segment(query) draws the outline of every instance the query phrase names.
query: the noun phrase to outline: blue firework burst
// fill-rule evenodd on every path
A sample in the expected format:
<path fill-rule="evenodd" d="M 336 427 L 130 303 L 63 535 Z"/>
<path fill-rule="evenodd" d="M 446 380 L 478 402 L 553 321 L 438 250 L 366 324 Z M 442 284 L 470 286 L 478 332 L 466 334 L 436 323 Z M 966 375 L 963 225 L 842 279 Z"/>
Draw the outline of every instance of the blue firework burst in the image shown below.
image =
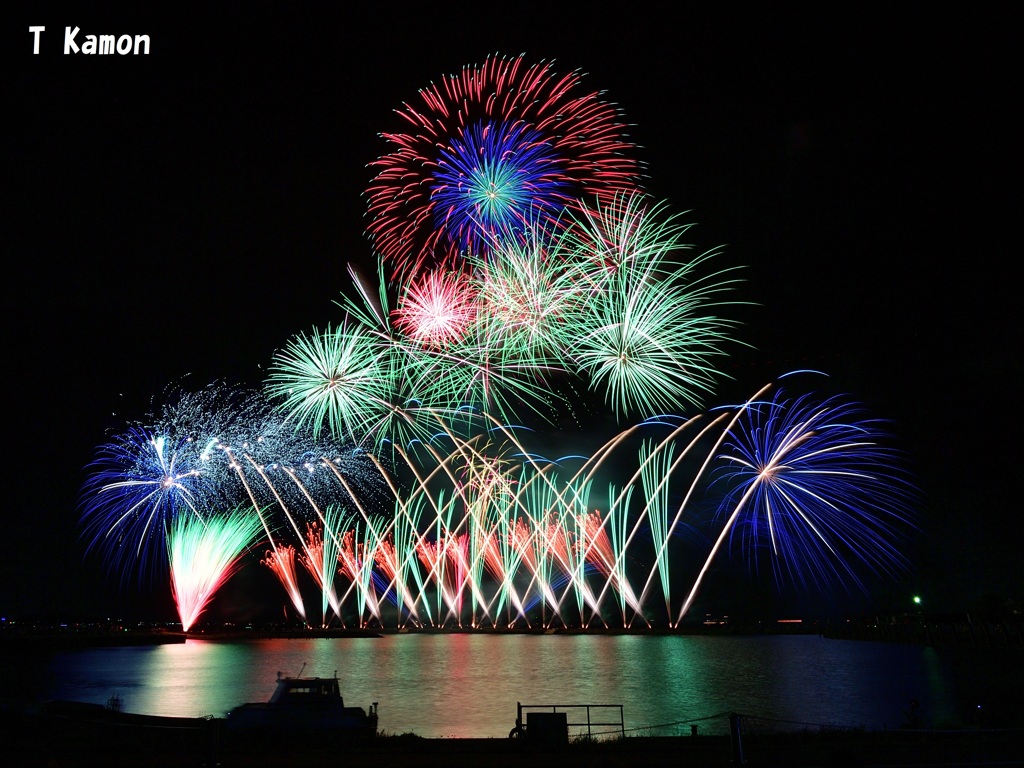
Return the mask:
<path fill-rule="evenodd" d="M 862 405 L 838 396 L 819 398 L 808 394 L 791 397 L 779 388 L 770 400 L 752 402 L 723 445 L 717 480 L 728 488 L 719 510 L 731 519 L 730 544 L 739 544 L 756 569 L 768 559 L 777 584 L 790 579 L 805 587 L 837 583 L 865 588 L 860 577 L 864 567 L 877 574 L 893 574 L 906 568 L 906 561 L 896 547 L 911 527 L 916 491 L 902 463 L 902 455 L 891 446 L 891 437 L 883 422 L 868 417 Z"/>
<path fill-rule="evenodd" d="M 487 251 L 495 239 L 535 223 L 553 220 L 569 201 L 570 187 L 554 150 L 537 132 L 522 125 L 502 122 L 481 122 L 469 127 L 440 152 L 433 190 L 435 226 L 446 231 L 464 254 L 479 255 Z"/>
<path fill-rule="evenodd" d="M 83 488 L 83 532 L 90 549 L 101 549 L 112 570 L 124 573 L 138 563 L 143 564 L 142 574 L 146 564 L 165 559 L 165 532 L 170 522 L 180 515 L 205 519 L 211 498 L 217 495 L 216 485 L 204 469 L 199 450 L 191 439 L 171 436 L 140 427 L 133 427 L 98 449 L 96 460 L 90 466 L 92 471 Z"/>
<path fill-rule="evenodd" d="M 109 568 L 123 577 L 136 568 L 141 581 L 147 574 L 155 576 L 167 565 L 166 535 L 176 521 L 183 519 L 202 525 L 225 510 L 244 504 L 254 507 L 267 535 L 299 531 L 302 520 L 317 519 L 318 510 L 331 503 L 352 504 L 350 488 L 372 500 L 379 489 L 379 475 L 366 453 L 351 445 L 316 439 L 309 431 L 289 423 L 255 392 L 212 385 L 198 392 L 177 391 L 143 426 L 134 425 L 99 449 L 82 490 L 81 527 L 89 549 L 102 552 Z"/>

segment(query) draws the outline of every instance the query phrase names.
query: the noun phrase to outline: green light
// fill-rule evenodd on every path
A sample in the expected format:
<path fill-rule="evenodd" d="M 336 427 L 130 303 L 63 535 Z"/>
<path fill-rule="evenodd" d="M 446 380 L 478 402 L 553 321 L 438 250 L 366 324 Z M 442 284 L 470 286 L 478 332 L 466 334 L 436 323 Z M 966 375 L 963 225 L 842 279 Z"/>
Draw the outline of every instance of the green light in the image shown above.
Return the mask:
<path fill-rule="evenodd" d="M 921 605 L 921 597 L 915 595 L 913 598 L 913 602 L 917 605 Z"/>

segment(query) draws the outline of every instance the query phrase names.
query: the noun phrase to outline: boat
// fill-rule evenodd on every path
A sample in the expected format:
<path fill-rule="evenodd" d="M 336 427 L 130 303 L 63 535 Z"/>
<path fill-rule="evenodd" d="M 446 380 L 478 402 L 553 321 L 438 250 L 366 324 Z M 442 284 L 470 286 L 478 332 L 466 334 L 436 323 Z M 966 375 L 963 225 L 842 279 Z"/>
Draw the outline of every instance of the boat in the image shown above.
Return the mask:
<path fill-rule="evenodd" d="M 318 731 L 361 737 L 376 736 L 378 719 L 377 702 L 371 704 L 368 711 L 360 707 L 345 706 L 336 671 L 334 677 L 303 677 L 295 677 L 283 676 L 279 671 L 275 691 L 267 702 L 243 704 L 227 712 L 226 727 L 230 730 L 253 730 Z"/>

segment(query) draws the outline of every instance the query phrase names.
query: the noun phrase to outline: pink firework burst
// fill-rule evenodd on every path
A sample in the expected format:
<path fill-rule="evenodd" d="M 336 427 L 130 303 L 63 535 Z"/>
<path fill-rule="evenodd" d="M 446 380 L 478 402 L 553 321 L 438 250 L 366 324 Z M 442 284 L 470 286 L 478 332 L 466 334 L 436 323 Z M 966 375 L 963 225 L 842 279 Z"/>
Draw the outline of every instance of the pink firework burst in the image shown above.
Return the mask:
<path fill-rule="evenodd" d="M 476 292 L 464 273 L 437 270 L 427 273 L 410 283 L 400 299 L 398 307 L 392 313 L 395 326 L 408 337 L 422 344 L 435 347 L 445 347 L 461 340 L 476 317 Z"/>

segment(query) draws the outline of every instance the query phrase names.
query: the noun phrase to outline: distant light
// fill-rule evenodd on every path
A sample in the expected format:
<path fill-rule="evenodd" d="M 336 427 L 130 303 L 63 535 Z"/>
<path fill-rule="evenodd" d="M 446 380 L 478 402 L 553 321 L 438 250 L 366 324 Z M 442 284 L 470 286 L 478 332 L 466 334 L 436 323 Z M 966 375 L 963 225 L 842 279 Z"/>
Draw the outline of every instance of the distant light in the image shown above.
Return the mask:
<path fill-rule="evenodd" d="M 913 602 L 917 605 L 921 605 L 921 597 L 915 595 L 913 598 Z"/>

